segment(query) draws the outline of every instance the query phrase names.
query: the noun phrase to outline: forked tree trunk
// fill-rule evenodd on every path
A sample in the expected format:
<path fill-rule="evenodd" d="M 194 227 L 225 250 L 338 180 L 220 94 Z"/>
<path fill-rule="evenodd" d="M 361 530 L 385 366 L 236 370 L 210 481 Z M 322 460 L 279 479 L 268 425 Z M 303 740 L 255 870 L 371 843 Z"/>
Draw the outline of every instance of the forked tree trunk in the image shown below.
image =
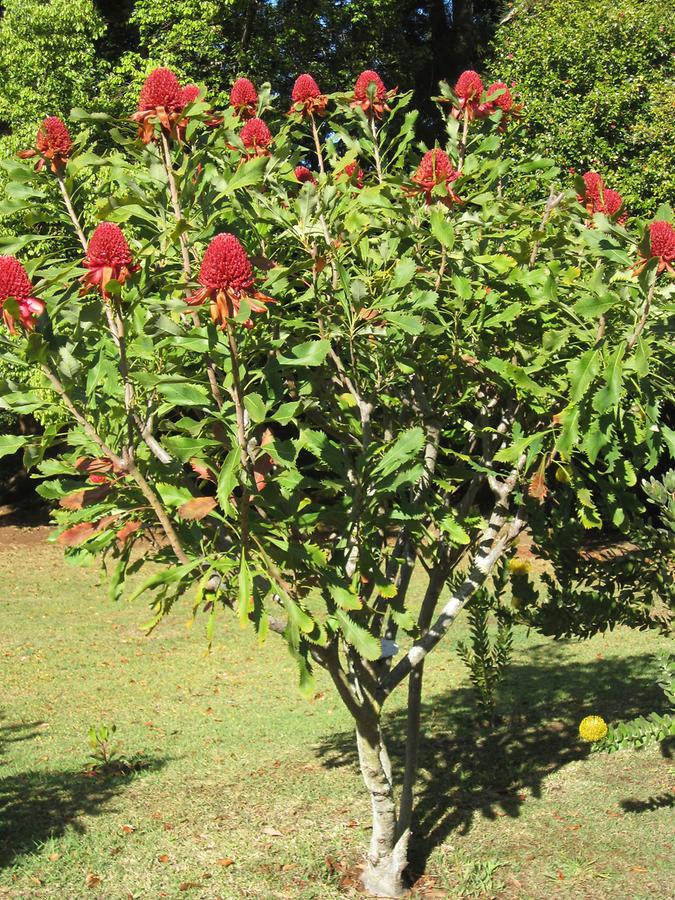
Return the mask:
<path fill-rule="evenodd" d="M 373 830 L 362 879 L 365 889 L 375 896 L 400 899 L 406 893 L 402 875 L 408 864 L 407 856 L 409 837 L 409 829 L 399 836 L 397 832 L 397 818 L 390 760 L 382 736 L 378 718 L 358 719 L 356 725 L 357 743 L 361 772 L 371 799 Z"/>

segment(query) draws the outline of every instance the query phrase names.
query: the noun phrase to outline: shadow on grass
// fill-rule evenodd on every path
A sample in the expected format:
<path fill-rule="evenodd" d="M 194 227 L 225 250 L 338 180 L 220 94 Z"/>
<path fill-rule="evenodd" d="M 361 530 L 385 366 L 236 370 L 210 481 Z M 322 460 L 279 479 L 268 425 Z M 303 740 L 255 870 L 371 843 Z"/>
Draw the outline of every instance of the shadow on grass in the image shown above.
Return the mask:
<path fill-rule="evenodd" d="M 589 752 L 578 736 L 578 724 L 585 715 L 598 714 L 609 720 L 629 718 L 662 707 L 663 695 L 653 682 L 653 659 L 649 656 L 631 656 L 618 659 L 598 658 L 590 662 L 570 662 L 563 642 L 533 647 L 525 661 L 511 664 L 502 692 L 498 724 L 490 730 L 481 726 L 475 719 L 475 694 L 467 684 L 429 698 L 423 706 L 419 772 L 411 849 L 411 868 L 414 876 L 423 873 L 430 852 L 452 832 L 468 833 L 479 815 L 491 820 L 499 816 L 518 817 L 527 793 L 539 798 L 545 778 Z M 326 738 L 316 750 L 326 767 L 358 765 L 353 732 L 342 732 Z M 400 785 L 403 761 L 406 721 L 405 710 L 395 710 L 385 721 L 392 759 Z"/>
<path fill-rule="evenodd" d="M 61 836 L 70 829 L 83 834 L 86 828 L 80 821 L 81 816 L 95 816 L 112 812 L 109 802 L 127 787 L 140 771 L 156 771 L 164 765 L 163 760 L 146 760 L 143 765 L 124 774 L 109 775 L 93 774 L 75 770 L 38 772 L 27 772 L 0 778 L 0 868 L 9 865 L 19 857 L 35 851 L 48 839 Z"/>

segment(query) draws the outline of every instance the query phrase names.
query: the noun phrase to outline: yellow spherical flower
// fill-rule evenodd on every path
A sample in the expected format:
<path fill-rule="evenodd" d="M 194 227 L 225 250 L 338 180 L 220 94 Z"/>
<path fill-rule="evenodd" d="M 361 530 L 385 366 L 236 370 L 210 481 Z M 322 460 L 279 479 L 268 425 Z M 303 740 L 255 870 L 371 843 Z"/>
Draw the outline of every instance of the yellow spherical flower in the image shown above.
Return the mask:
<path fill-rule="evenodd" d="M 583 740 L 594 743 L 603 739 L 608 734 L 608 728 L 606 723 L 602 717 L 593 715 L 584 718 L 579 725 L 579 735 Z"/>
<path fill-rule="evenodd" d="M 508 568 L 512 574 L 521 575 L 527 575 L 531 570 L 531 565 L 529 561 L 518 557 L 512 557 L 508 563 Z"/>

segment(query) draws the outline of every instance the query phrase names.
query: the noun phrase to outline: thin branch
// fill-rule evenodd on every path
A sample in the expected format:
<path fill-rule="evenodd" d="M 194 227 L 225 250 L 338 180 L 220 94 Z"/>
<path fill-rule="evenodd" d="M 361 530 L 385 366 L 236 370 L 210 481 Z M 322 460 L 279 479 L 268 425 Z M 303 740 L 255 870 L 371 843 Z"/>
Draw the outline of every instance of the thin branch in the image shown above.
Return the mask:
<path fill-rule="evenodd" d="M 386 696 L 417 667 L 444 637 L 459 613 L 471 597 L 484 583 L 495 564 L 522 529 L 525 523 L 519 511 L 510 524 L 506 525 L 509 509 L 509 499 L 519 477 L 520 469 L 517 465 L 502 486 L 501 495 L 494 508 L 487 526 L 479 539 L 477 550 L 469 574 L 444 607 L 440 615 L 428 632 L 415 642 L 406 655 L 398 662 L 384 682 L 383 689 Z"/>
<path fill-rule="evenodd" d="M 374 160 L 379 184 L 382 184 L 383 179 L 379 149 L 378 134 L 374 115 L 370 114 L 369 119 L 373 141 Z"/>
<path fill-rule="evenodd" d="M 230 348 L 234 389 L 232 393 L 236 413 L 238 441 L 240 450 L 241 465 L 246 477 L 241 483 L 242 494 L 239 506 L 241 529 L 242 552 L 245 552 L 248 541 L 250 500 L 251 494 L 248 482 L 254 478 L 246 437 L 246 426 L 244 400 L 244 393 L 240 378 L 238 350 L 233 328 L 229 318 L 226 324 L 228 339 Z M 228 299 L 228 315 L 234 314 Z"/>
<path fill-rule="evenodd" d="M 462 137 L 459 147 L 459 155 L 457 171 L 461 173 L 463 169 L 467 146 L 468 136 L 469 121 L 468 108 L 465 107 L 464 111 Z"/>
<path fill-rule="evenodd" d="M 320 171 L 321 175 L 325 174 L 325 169 L 321 144 L 316 121 L 313 113 L 310 113 L 310 117 L 314 142 Z"/>
<path fill-rule="evenodd" d="M 86 255 L 88 248 L 87 240 L 71 201 L 69 194 L 62 175 L 57 174 L 56 178 L 67 210 L 81 244 Z"/>
<path fill-rule="evenodd" d="M 102 451 L 107 458 L 116 466 L 127 472 L 134 480 L 153 510 L 178 560 L 182 563 L 188 563 L 189 559 L 159 499 L 147 481 L 130 458 L 122 458 L 106 444 L 93 426 L 71 400 L 59 378 L 46 364 L 40 367 L 76 421 L 80 424 L 87 435 Z"/>
<path fill-rule="evenodd" d="M 633 332 L 627 341 L 626 352 L 630 353 L 635 345 L 645 327 L 651 308 L 655 292 L 656 284 L 656 278 L 654 278 L 648 292 L 641 316 Z"/>
<path fill-rule="evenodd" d="M 181 224 L 184 220 L 174 173 L 168 137 L 162 128 L 161 135 L 161 154 L 168 182 L 170 196 L 176 222 Z M 214 361 L 207 355 L 205 359 L 208 378 L 212 395 L 219 409 L 223 408 L 223 398 L 218 383 Z M 191 282 L 192 273 L 187 232 L 181 229 L 179 240 L 180 244 L 184 277 L 187 283 Z M 196 327 L 200 326 L 200 319 L 197 310 L 191 310 L 191 317 Z"/>
<path fill-rule="evenodd" d="M 542 232 L 555 208 L 561 203 L 566 193 L 563 191 L 556 195 L 552 187 L 550 194 L 545 206 L 544 212 L 538 230 Z M 536 240 L 533 246 L 529 262 L 530 269 L 535 264 L 540 247 L 540 241 Z"/>

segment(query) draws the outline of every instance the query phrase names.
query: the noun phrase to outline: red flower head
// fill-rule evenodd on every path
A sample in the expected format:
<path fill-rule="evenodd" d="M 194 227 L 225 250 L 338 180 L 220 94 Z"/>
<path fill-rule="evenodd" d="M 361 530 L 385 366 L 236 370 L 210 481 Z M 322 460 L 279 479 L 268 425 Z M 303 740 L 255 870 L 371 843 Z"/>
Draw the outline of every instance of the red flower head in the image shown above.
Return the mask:
<path fill-rule="evenodd" d="M 354 99 L 351 104 L 352 108 L 361 107 L 366 114 L 380 118 L 385 110 L 390 111 L 386 101 L 395 95 L 396 89 L 387 92 L 385 86 L 377 72 L 370 70 L 365 70 L 359 75 L 354 88 Z M 370 95 L 372 91 L 373 97 L 372 101 Z M 370 85 L 374 85 L 374 89 Z"/>
<path fill-rule="evenodd" d="M 272 135 L 267 125 L 260 118 L 250 118 L 244 125 L 240 133 L 240 137 L 244 146 L 248 152 L 248 156 L 264 156 L 269 155 L 269 150 L 267 149 L 272 141 Z"/>
<path fill-rule="evenodd" d="M 623 199 L 617 191 L 606 188 L 602 176 L 595 172 L 588 172 L 583 175 L 584 191 L 583 195 L 577 195 L 577 199 L 584 205 L 590 216 L 596 213 L 603 213 L 610 217 L 616 216 L 623 204 Z M 622 225 L 627 221 L 627 213 L 623 213 L 617 220 Z"/>
<path fill-rule="evenodd" d="M 604 189 L 604 183 L 601 175 L 595 172 L 588 172 L 583 175 L 583 179 L 585 187 L 585 192 L 583 196 L 578 196 L 581 202 L 593 204 L 601 202 Z"/>
<path fill-rule="evenodd" d="M 311 170 L 304 166 L 300 165 L 295 168 L 295 176 L 298 181 L 302 183 L 310 182 L 315 185 L 318 183 Z"/>
<path fill-rule="evenodd" d="M 343 169 L 338 172 L 337 177 L 339 179 L 345 176 L 350 180 L 355 182 L 355 184 L 358 189 L 362 189 L 364 185 L 364 173 L 357 160 L 348 164 Z"/>
<path fill-rule="evenodd" d="M 472 70 L 466 70 L 459 77 L 456 83 L 454 91 L 458 101 L 458 105 L 453 107 L 451 113 L 453 117 L 459 119 L 465 114 L 470 122 L 475 118 L 483 118 L 489 115 L 494 110 L 490 102 L 481 103 L 481 98 L 484 91 L 483 83 L 478 73 Z"/>
<path fill-rule="evenodd" d="M 201 92 L 198 86 L 190 83 L 181 89 L 180 98 L 180 107 L 181 113 L 184 111 L 185 107 L 201 98 Z M 186 129 L 189 122 L 189 117 L 183 115 L 176 124 L 176 136 L 180 142 L 186 141 Z M 204 120 L 204 124 L 209 127 L 216 127 L 222 123 L 222 118 L 214 115 L 210 111 Z"/>
<path fill-rule="evenodd" d="M 617 191 L 610 189 L 604 189 L 604 206 L 599 207 L 596 211 L 603 212 L 609 217 L 615 217 L 624 203 L 622 196 Z M 628 218 L 627 212 L 623 212 L 616 221 L 623 226 Z"/>
<path fill-rule="evenodd" d="M 311 115 L 316 112 L 319 115 L 325 115 L 326 109 L 328 102 L 328 97 L 322 94 L 314 78 L 310 75 L 306 73 L 301 75 L 296 80 L 292 92 L 292 105 L 288 115 L 298 113 L 302 116 Z"/>
<path fill-rule="evenodd" d="M 181 109 L 198 99 L 200 96 L 200 90 L 198 86 L 193 84 L 189 84 L 182 88 L 180 96 Z"/>
<path fill-rule="evenodd" d="M 228 321 L 238 314 L 242 300 L 246 301 L 252 312 L 258 313 L 266 311 L 266 304 L 275 301 L 254 289 L 254 280 L 251 263 L 238 239 L 230 233 L 217 234 L 210 243 L 204 255 L 198 278 L 203 288 L 185 300 L 191 305 L 202 305 L 207 299 L 210 303 L 210 310 L 212 321 L 224 329 Z M 245 323 L 246 327 L 252 327 L 253 323 L 250 319 Z"/>
<path fill-rule="evenodd" d="M 137 112 L 131 116 L 132 121 L 138 122 L 139 128 L 139 137 L 147 144 L 154 139 L 154 123 L 159 122 L 164 130 L 170 134 L 175 134 L 175 127 L 183 107 L 182 90 L 175 74 L 168 68 L 160 67 L 152 71 L 145 81 L 140 94 Z"/>
<path fill-rule="evenodd" d="M 31 282 L 23 266 L 15 257 L 0 255 L 0 307 L 3 319 L 11 333 L 15 333 L 15 317 L 5 306 L 5 302 L 10 298 L 17 302 L 20 322 L 25 331 L 29 331 L 34 328 L 37 317 L 44 312 L 45 307 L 42 301 L 32 296 L 33 290 Z"/>
<path fill-rule="evenodd" d="M 112 279 L 123 285 L 133 272 L 137 271 L 141 267 L 134 264 L 130 249 L 123 233 L 117 225 L 109 222 L 103 222 L 98 225 L 89 241 L 87 252 L 83 264 L 85 268 L 89 270 L 81 279 L 83 283 L 82 294 L 92 287 L 97 287 L 100 291 L 103 298 L 108 300 L 107 285 Z"/>
<path fill-rule="evenodd" d="M 523 107 L 523 104 L 515 104 L 510 90 L 506 84 L 502 81 L 496 81 L 487 88 L 487 99 L 485 105 L 489 107 L 490 114 L 496 109 L 500 109 L 503 115 L 500 123 L 500 130 L 504 131 L 509 118 L 518 118 Z M 493 97 L 494 94 L 499 91 L 503 92 L 499 96 Z"/>
<path fill-rule="evenodd" d="M 43 120 L 37 131 L 35 147 L 19 153 L 20 158 L 30 158 L 39 154 L 40 158 L 35 167 L 36 171 L 40 172 L 48 160 L 51 171 L 59 175 L 63 174 L 72 149 L 73 143 L 67 127 L 63 120 L 55 116 L 50 116 Z"/>
<path fill-rule="evenodd" d="M 649 260 L 654 258 L 658 259 L 657 275 L 666 270 L 671 274 L 675 276 L 675 229 L 670 222 L 658 220 L 650 223 L 648 236 L 643 243 L 643 248 L 646 243 L 646 252 L 640 250 L 641 258 L 636 267 L 637 272 L 641 271 L 647 264 Z"/>
<path fill-rule="evenodd" d="M 465 70 L 459 77 L 456 83 L 454 92 L 460 100 L 471 101 L 479 100 L 483 92 L 484 88 L 480 75 L 473 70 Z"/>
<path fill-rule="evenodd" d="M 409 195 L 425 193 L 427 205 L 432 201 L 432 191 L 437 185 L 444 184 L 447 190 L 447 197 L 437 198 L 449 206 L 453 202 L 462 202 L 451 188 L 451 184 L 461 175 L 454 167 L 447 154 L 439 148 L 434 148 L 425 154 L 412 178 L 417 187 L 409 191 Z"/>
<path fill-rule="evenodd" d="M 240 78 L 234 83 L 230 92 L 230 96 L 229 100 L 230 104 L 234 108 L 238 115 L 245 118 L 255 116 L 258 100 L 258 95 L 254 86 L 250 80 L 245 78 Z"/>

